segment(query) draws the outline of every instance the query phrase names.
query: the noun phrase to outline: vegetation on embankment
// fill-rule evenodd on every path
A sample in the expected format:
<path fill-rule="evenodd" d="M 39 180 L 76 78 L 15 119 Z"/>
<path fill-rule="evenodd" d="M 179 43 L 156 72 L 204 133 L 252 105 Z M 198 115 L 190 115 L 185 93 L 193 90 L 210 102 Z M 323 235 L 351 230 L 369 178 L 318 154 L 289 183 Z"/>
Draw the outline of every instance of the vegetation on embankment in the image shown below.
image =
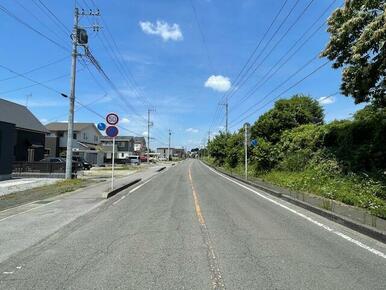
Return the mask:
<path fill-rule="evenodd" d="M 248 156 L 250 168 L 249 175 L 294 191 L 307 192 L 367 209 L 372 213 L 386 219 L 386 113 L 385 109 L 368 106 L 356 113 L 352 120 L 334 121 L 328 124 L 323 124 L 323 111 L 319 104 L 310 97 L 298 95 L 290 99 L 277 101 L 273 108 L 261 116 L 253 125 L 251 129 L 251 138 L 259 141 L 255 147 L 250 146 Z M 214 165 L 220 167 L 225 170 L 242 176 L 244 171 L 243 128 L 232 134 L 221 133 L 211 140 L 208 145 L 209 155 L 208 161 Z"/>

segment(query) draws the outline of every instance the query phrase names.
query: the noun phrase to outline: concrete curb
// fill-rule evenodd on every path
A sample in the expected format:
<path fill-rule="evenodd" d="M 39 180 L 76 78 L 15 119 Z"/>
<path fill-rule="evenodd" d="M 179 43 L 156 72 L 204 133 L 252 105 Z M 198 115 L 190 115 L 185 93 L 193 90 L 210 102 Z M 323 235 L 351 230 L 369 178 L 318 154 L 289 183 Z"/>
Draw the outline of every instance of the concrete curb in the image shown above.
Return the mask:
<path fill-rule="evenodd" d="M 103 197 L 107 199 L 126 189 L 131 186 L 141 181 L 143 179 L 141 178 L 137 178 L 139 179 L 135 179 L 126 184 L 115 189 L 109 192 L 103 193 Z"/>
<path fill-rule="evenodd" d="M 158 169 L 157 172 L 160 172 L 164 170 L 165 168 L 166 170 L 166 167 L 162 167 Z"/>
<path fill-rule="evenodd" d="M 386 232 L 384 232 L 366 225 L 357 222 L 347 217 L 345 217 L 328 210 L 316 207 L 300 200 L 294 198 L 283 193 L 278 190 L 273 189 L 257 183 L 245 180 L 239 177 L 223 171 L 203 161 L 202 162 L 217 171 L 232 178 L 249 185 L 262 190 L 267 193 L 282 199 L 326 218 L 330 220 L 345 226 L 358 232 L 373 238 L 381 242 L 386 243 Z"/>

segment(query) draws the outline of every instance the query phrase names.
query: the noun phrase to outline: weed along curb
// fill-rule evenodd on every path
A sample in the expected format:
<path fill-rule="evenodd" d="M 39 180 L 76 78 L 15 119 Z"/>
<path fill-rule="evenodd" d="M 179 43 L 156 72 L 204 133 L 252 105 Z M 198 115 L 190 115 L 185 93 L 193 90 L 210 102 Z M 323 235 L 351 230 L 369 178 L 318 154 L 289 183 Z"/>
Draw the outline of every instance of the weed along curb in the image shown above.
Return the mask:
<path fill-rule="evenodd" d="M 124 185 L 116 188 L 113 190 L 112 191 L 103 193 L 103 197 L 105 198 L 109 198 L 124 190 L 133 185 L 141 181 L 143 179 L 141 178 L 137 178 L 139 179 L 135 179 Z"/>
<path fill-rule="evenodd" d="M 253 182 L 244 180 L 244 179 L 221 170 L 206 162 L 202 161 L 204 163 L 219 172 L 246 184 L 262 190 L 267 193 L 273 195 L 286 201 L 306 209 L 312 212 L 366 235 L 384 243 L 386 243 L 386 220 L 381 219 L 368 213 L 363 209 L 342 204 L 336 201 L 320 197 L 299 193 L 290 192 L 287 190 L 273 186 L 267 185 L 262 183 Z"/>

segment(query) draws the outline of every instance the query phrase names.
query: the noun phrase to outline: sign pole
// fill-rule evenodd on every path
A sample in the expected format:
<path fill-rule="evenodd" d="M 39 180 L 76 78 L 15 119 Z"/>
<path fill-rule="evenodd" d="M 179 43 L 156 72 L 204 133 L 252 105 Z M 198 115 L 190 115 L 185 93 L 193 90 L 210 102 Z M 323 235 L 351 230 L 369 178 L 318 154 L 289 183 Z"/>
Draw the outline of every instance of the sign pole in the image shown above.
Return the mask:
<path fill-rule="evenodd" d="M 115 156 L 115 137 L 113 137 L 113 143 L 112 158 L 112 173 L 111 186 L 111 190 L 114 190 L 114 172 Z"/>

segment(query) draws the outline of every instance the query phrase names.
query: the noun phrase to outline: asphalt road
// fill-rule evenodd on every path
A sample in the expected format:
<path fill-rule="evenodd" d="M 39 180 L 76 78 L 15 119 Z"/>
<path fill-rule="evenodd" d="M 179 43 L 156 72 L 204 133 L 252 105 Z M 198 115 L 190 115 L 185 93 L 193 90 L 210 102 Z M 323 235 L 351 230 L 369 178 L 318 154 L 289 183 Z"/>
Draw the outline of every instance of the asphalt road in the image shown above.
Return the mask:
<path fill-rule="evenodd" d="M 107 202 L 69 224 L 44 240 L 0 264 L 0 289 L 212 289 L 386 289 L 386 249 L 385 245 L 295 206 L 217 174 L 198 161 L 188 160 L 154 177 L 150 181 L 138 185 L 112 198 Z"/>

